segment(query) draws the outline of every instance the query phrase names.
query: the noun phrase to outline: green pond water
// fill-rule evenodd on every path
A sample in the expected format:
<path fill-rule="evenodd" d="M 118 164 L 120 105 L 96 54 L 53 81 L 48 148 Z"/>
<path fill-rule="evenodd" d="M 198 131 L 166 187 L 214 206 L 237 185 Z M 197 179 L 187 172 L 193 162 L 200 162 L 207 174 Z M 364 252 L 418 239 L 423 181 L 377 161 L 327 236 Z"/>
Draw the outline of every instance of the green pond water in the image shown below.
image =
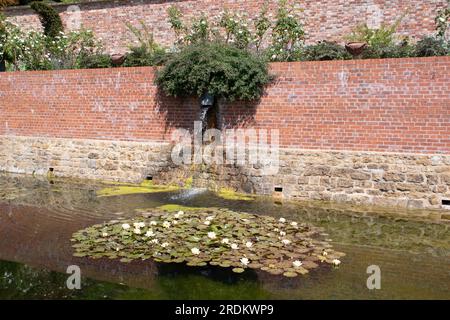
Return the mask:
<path fill-rule="evenodd" d="M 211 192 L 179 191 L 100 197 L 96 194 L 106 186 L 99 183 L 59 179 L 51 181 L 28 176 L 0 174 L 0 299 L 450 299 L 450 224 L 448 211 L 408 211 L 397 209 L 388 210 L 312 202 L 293 203 L 289 202 L 278 203 L 271 198 L 258 198 L 254 201 L 226 200 Z M 139 215 L 139 210 L 157 207 L 169 204 L 198 207 L 224 207 L 238 211 L 284 218 L 323 227 L 328 234 L 335 249 L 346 253 L 339 268 L 319 268 L 304 276 L 288 278 L 252 271 L 236 274 L 227 269 L 211 267 L 194 268 L 180 265 L 157 264 L 149 260 L 124 263 L 115 260 L 79 258 L 73 256 L 70 238 L 74 232 L 94 224 Z M 67 268 L 70 264 L 80 266 L 82 278 L 80 290 L 70 290 L 66 288 Z M 366 285 L 367 269 L 372 264 L 381 268 L 381 290 L 369 290 Z"/>

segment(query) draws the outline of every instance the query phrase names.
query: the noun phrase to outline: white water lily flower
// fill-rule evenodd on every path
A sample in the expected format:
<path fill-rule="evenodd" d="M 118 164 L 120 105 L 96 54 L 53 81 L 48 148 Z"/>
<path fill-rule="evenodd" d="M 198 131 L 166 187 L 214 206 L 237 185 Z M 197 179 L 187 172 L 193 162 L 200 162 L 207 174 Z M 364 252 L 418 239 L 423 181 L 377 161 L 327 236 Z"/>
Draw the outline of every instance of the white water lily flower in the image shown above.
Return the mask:
<path fill-rule="evenodd" d="M 286 232 L 282 231 L 280 231 L 280 235 L 282 236 L 285 236 L 286 234 Z"/>
<path fill-rule="evenodd" d="M 283 239 L 282 242 L 283 244 L 287 245 L 291 243 L 291 241 L 287 239 Z"/>
<path fill-rule="evenodd" d="M 184 215 L 184 212 L 182 211 L 178 211 L 177 215 L 178 214 L 180 216 Z"/>
<path fill-rule="evenodd" d="M 216 239 L 216 233 L 214 232 L 208 232 L 207 236 L 211 239 Z"/>
<path fill-rule="evenodd" d="M 143 222 L 136 222 L 138 223 L 133 223 L 133 226 L 136 228 L 141 228 L 145 227 L 145 223 Z"/>
<path fill-rule="evenodd" d="M 203 223 L 206 225 L 210 225 L 210 221 L 208 220 Z"/>
<path fill-rule="evenodd" d="M 214 216 L 209 216 L 205 219 L 208 221 L 210 221 L 214 219 Z"/>
<path fill-rule="evenodd" d="M 247 242 L 245 243 L 247 244 L 245 244 L 247 248 L 251 248 L 253 245 L 253 243 L 249 241 Z"/>
<path fill-rule="evenodd" d="M 235 250 L 236 250 L 238 249 L 238 245 L 234 243 L 232 245 L 231 243 L 231 248 Z"/>
<path fill-rule="evenodd" d="M 290 222 L 291 226 L 296 227 L 298 226 L 298 223 L 296 222 L 291 222 L 291 224 Z"/>
<path fill-rule="evenodd" d="M 194 255 L 196 255 L 200 254 L 200 250 L 197 248 L 192 248 L 191 251 Z"/>
<path fill-rule="evenodd" d="M 166 242 L 165 242 L 161 244 L 161 247 L 165 248 L 166 247 L 170 244 Z"/>
<path fill-rule="evenodd" d="M 150 241 L 151 243 L 156 244 L 160 241 L 158 239 L 154 239 Z"/>
<path fill-rule="evenodd" d="M 250 261 L 249 260 L 248 258 L 244 257 L 240 259 L 241 263 L 246 266 L 248 265 Z"/>
<path fill-rule="evenodd" d="M 222 239 L 221 243 L 226 244 L 230 243 L 229 242 L 229 239 L 227 238 L 223 238 L 225 239 Z"/>
<path fill-rule="evenodd" d="M 126 223 L 124 224 L 122 224 L 122 228 L 125 230 L 126 230 L 130 229 L 130 225 Z"/>
<path fill-rule="evenodd" d="M 137 228 L 136 228 L 132 231 L 136 234 L 141 234 L 141 229 Z"/>
<path fill-rule="evenodd" d="M 329 254 L 325 251 L 323 251 L 322 254 L 323 256 L 327 256 Z"/>
<path fill-rule="evenodd" d="M 178 223 L 179 222 L 175 220 L 171 222 L 173 223 L 171 224 L 175 224 L 174 225 Z"/>
<path fill-rule="evenodd" d="M 152 230 L 148 230 L 145 234 L 146 237 L 150 237 L 154 236 L 154 232 Z"/>
<path fill-rule="evenodd" d="M 157 222 L 155 221 L 150 221 L 150 225 L 156 226 L 157 224 Z"/>
<path fill-rule="evenodd" d="M 292 262 L 294 263 L 292 263 L 295 268 L 297 268 L 301 266 L 302 266 L 302 262 L 298 260 L 294 261 Z"/>
<path fill-rule="evenodd" d="M 340 265 L 341 261 L 337 259 L 333 259 L 335 260 L 332 260 L 333 265 L 337 266 Z"/>
<path fill-rule="evenodd" d="M 285 218 L 281 218 L 280 217 L 279 222 L 284 223 L 286 222 L 286 219 Z"/>
<path fill-rule="evenodd" d="M 108 233 L 107 232 L 103 232 L 102 235 L 103 237 L 107 237 L 108 235 Z"/>
<path fill-rule="evenodd" d="M 167 221 L 164 221 L 163 226 L 165 228 L 169 228 L 171 224 L 171 223 Z"/>

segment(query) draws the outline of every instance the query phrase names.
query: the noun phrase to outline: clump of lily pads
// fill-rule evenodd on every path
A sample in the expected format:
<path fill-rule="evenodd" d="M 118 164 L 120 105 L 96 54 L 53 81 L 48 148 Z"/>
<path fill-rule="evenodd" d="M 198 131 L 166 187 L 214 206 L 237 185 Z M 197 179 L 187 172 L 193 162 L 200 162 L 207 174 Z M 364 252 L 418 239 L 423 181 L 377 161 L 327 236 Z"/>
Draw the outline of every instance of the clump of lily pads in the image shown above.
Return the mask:
<path fill-rule="evenodd" d="M 185 263 L 189 266 L 197 267 L 209 265 L 230 268 L 237 273 L 241 273 L 248 269 L 259 269 L 274 275 L 283 275 L 287 277 L 294 277 L 300 274 L 305 274 L 322 264 L 338 266 L 343 253 L 333 250 L 329 242 L 322 240 L 321 229 L 281 218 L 277 219 L 272 217 L 236 212 L 224 208 L 189 211 L 167 212 L 160 209 L 142 213 L 139 217 L 129 220 L 114 221 L 89 227 L 74 233 L 73 238 L 75 251 L 74 256 L 82 257 L 119 259 L 123 262 L 151 259 L 158 262 L 169 263 Z"/>

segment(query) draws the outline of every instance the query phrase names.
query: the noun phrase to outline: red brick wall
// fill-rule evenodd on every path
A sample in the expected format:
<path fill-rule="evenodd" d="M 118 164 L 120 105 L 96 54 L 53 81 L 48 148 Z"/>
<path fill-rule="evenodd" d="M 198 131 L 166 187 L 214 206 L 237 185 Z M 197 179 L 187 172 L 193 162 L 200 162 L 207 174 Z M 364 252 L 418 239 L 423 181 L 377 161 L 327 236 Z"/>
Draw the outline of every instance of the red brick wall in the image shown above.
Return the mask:
<path fill-rule="evenodd" d="M 311 149 L 324 149 L 431 153 L 450 153 L 450 57 L 428 58 L 285 63 L 272 64 L 272 73 L 279 75 L 260 102 L 251 103 L 230 103 L 223 106 L 224 124 L 228 127 L 244 126 L 256 128 L 280 129 L 281 146 Z M 45 72 L 0 73 L 0 135 L 14 135 L 123 140 L 169 140 L 172 127 L 191 127 L 197 116 L 198 108 L 196 99 L 175 99 L 158 96 L 152 80 L 155 71 L 151 67 L 92 70 L 72 70 Z"/>
<path fill-rule="evenodd" d="M 235 11 L 246 12 L 252 17 L 259 12 L 264 0 L 187 0 L 176 1 L 152 0 L 126 0 L 122 1 L 102 1 L 79 4 L 81 11 L 81 23 L 87 28 L 91 29 L 104 40 L 106 49 L 110 52 L 123 52 L 135 40 L 127 30 L 124 22 L 129 22 L 137 26 L 141 20 L 153 29 L 156 41 L 167 46 L 173 45 L 174 36 L 167 21 L 167 8 L 175 3 L 184 12 L 187 21 L 203 12 L 210 17 L 216 15 L 226 8 Z M 313 42 L 321 40 L 331 40 L 342 41 L 343 36 L 349 33 L 356 25 L 366 22 L 373 27 L 377 27 L 384 23 L 393 23 L 404 13 L 409 11 L 399 28 L 399 34 L 413 37 L 419 37 L 433 32 L 435 27 L 434 20 L 438 9 L 446 6 L 446 0 L 308 0 L 296 1 L 303 10 L 302 16 L 308 42 Z M 41 27 L 38 18 L 31 10 L 23 6 L 5 11 L 11 20 L 28 29 L 36 29 Z M 56 7 L 62 14 L 63 21 L 70 30 L 70 22 L 74 15 L 67 12 L 68 5 L 57 5 Z M 271 1 L 271 11 L 275 7 L 276 1 Z"/>

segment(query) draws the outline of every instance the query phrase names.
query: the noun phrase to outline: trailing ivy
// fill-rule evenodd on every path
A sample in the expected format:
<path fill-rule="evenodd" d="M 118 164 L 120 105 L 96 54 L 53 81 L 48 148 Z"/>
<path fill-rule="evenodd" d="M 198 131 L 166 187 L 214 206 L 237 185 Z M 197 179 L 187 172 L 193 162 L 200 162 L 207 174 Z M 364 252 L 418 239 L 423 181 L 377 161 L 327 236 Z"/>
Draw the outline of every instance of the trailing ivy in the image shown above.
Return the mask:
<path fill-rule="evenodd" d="M 63 26 L 62 21 L 55 9 L 49 5 L 45 3 L 41 2 L 32 2 L 31 7 L 39 16 L 41 23 L 44 28 L 44 34 L 50 37 L 55 37 L 59 35 L 59 34 L 63 32 Z"/>
<path fill-rule="evenodd" d="M 269 83 L 271 77 L 269 76 L 267 62 L 247 50 L 241 49 L 231 45 L 215 42 L 202 42 L 185 47 L 179 52 L 175 54 L 157 74 L 156 83 L 168 96 L 200 96 L 207 93 L 230 100 L 252 100 L 260 98 L 263 93 L 264 86 Z"/>

